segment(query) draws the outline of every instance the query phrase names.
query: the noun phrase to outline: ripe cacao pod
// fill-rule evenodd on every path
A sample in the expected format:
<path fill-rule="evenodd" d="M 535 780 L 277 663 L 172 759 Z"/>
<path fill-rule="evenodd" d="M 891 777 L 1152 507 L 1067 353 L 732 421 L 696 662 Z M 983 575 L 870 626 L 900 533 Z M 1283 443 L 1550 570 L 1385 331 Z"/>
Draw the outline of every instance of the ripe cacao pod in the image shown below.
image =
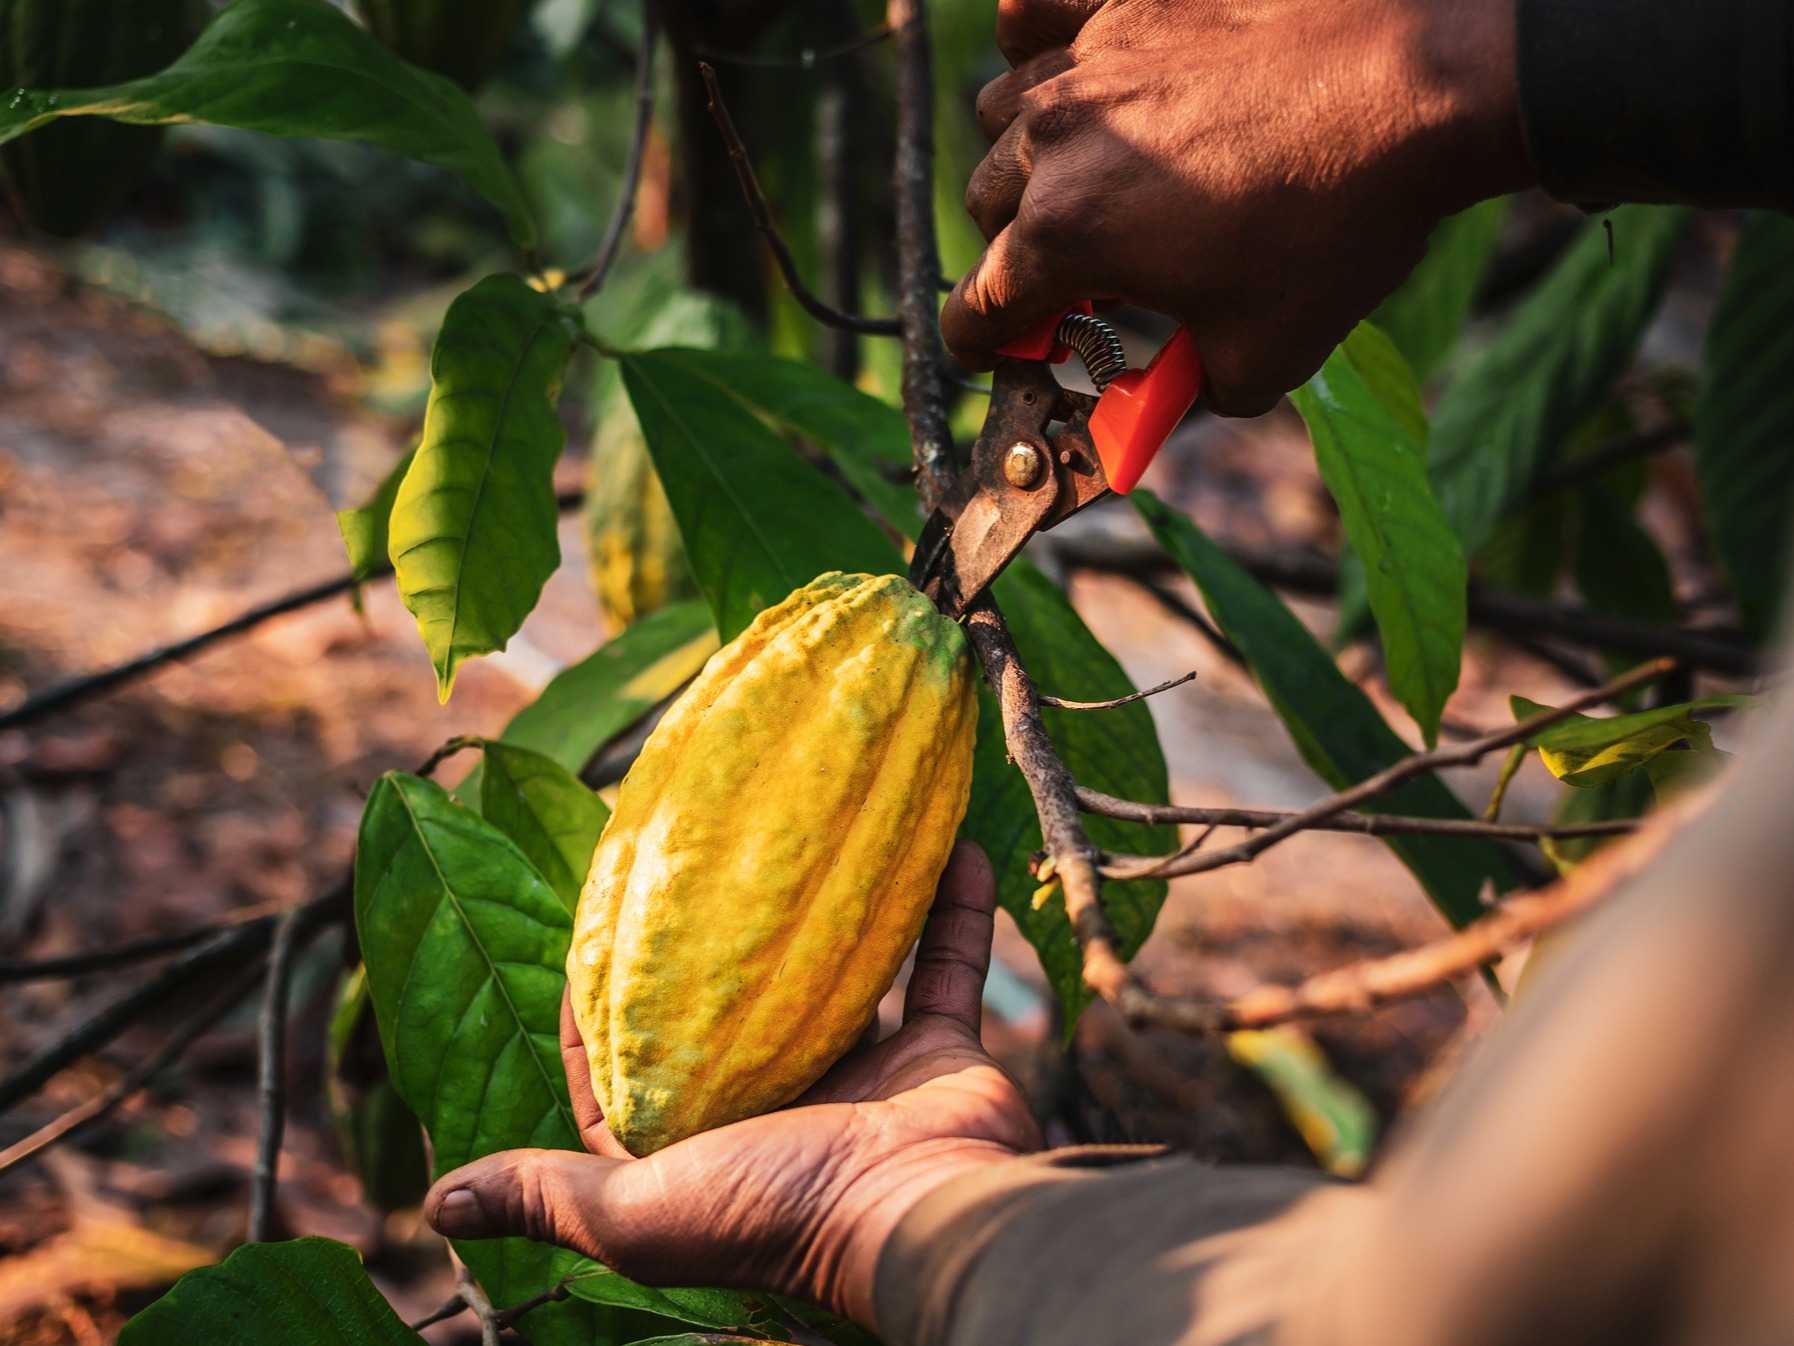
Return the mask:
<path fill-rule="evenodd" d="M 623 405 L 606 418 L 594 446 L 583 516 L 592 586 L 610 629 L 614 633 L 674 601 L 696 595 L 678 528 L 633 412 Z"/>
<path fill-rule="evenodd" d="M 66 89 L 109 85 L 157 72 L 173 62 L 196 38 L 208 14 L 202 0 L 0 0 L 0 88 Z M 51 235 L 74 236 L 100 221 L 140 180 L 162 136 L 162 128 L 126 125 L 86 116 L 58 119 L 0 148 L 0 172 L 7 194 L 28 222 Z"/>
<path fill-rule="evenodd" d="M 972 666 L 962 631 L 902 578 L 830 572 L 766 611 L 712 659 L 657 726 L 623 784 L 580 896 L 568 961 L 569 989 L 597 1097 L 612 1133 L 629 1152 L 643 1156 L 684 1137 L 783 1106 L 813 1084 L 865 1029 L 921 926 L 968 803 L 977 712 Z"/>
<path fill-rule="evenodd" d="M 482 83 L 497 66 L 514 32 L 534 0 L 356 0 L 355 8 L 369 29 L 382 43 L 413 64 L 442 73 L 470 91 Z"/>

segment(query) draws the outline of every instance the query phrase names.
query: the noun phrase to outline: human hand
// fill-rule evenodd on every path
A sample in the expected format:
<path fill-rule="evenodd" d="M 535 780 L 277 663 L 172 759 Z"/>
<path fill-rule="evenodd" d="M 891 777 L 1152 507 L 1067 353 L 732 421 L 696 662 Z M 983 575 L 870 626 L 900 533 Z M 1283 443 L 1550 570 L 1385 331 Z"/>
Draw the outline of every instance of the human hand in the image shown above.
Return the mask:
<path fill-rule="evenodd" d="M 1222 415 L 1259 414 L 1314 372 L 1332 349 L 1420 260 L 1428 234 L 1444 216 L 1531 180 L 1516 101 L 1514 0 L 1000 0 L 996 36 L 1013 69 L 981 92 L 977 115 L 994 145 L 968 185 L 965 203 L 991 245 L 949 297 L 940 321 L 947 344 L 963 364 L 987 369 L 998 347 L 1086 298 L 1114 298 L 1169 314 L 1191 329 L 1206 372 L 1205 402 Z"/>
<path fill-rule="evenodd" d="M 560 1150 L 518 1150 L 491 1155 L 441 1177 L 425 1200 L 425 1215 L 441 1233 L 458 1238 L 520 1236 L 571 1248 L 650 1285 L 733 1285 L 799 1295 L 874 1327 L 872 1292 L 878 1253 L 900 1220 L 925 1194 L 957 1175 L 1040 1147 L 1041 1137 L 1024 1098 L 980 1044 L 981 995 L 990 953 L 995 893 L 990 864 L 979 848 L 962 842 L 952 855 L 918 946 L 899 1032 L 849 1054 L 791 1108 L 691 1137 L 643 1159 L 629 1158 L 606 1129 L 591 1087 L 586 1055 L 568 1007 L 563 1008 L 562 1051 L 576 1120 L 590 1155 Z"/>

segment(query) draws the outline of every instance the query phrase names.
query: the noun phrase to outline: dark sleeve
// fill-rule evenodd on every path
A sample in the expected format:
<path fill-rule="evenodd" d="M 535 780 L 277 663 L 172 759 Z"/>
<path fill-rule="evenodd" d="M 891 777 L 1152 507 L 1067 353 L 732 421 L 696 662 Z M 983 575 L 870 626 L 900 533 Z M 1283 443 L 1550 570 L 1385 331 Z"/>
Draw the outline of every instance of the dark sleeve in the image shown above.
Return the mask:
<path fill-rule="evenodd" d="M 1092 1346 L 1119 1341 L 1151 1346 L 1268 1342 L 1288 1304 L 1289 1290 L 1336 1239 L 1337 1218 L 1361 1193 L 1297 1170 L 1214 1167 L 1155 1151 L 1089 1147 L 1015 1159 L 948 1183 L 907 1214 L 880 1255 L 874 1299 L 881 1336 L 892 1346 Z"/>
<path fill-rule="evenodd" d="M 1794 0 L 1517 0 L 1519 86 L 1528 147 L 1543 187 L 1557 198 L 1582 205 L 1623 202 L 1681 202 L 1718 207 L 1755 205 L 1794 209 Z"/>

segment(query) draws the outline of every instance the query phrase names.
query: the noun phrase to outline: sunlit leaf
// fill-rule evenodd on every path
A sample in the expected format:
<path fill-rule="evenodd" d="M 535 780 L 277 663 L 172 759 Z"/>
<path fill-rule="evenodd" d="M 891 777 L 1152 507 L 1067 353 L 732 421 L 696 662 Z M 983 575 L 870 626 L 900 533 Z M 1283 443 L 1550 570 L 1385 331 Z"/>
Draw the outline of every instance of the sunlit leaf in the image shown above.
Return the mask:
<path fill-rule="evenodd" d="M 1439 370 L 1460 336 L 1508 213 L 1508 199 L 1496 198 L 1478 204 L 1441 222 L 1428 241 L 1427 253 L 1402 286 L 1375 311 L 1371 321 L 1388 334 L 1423 383 Z"/>
<path fill-rule="evenodd" d="M 1614 378 L 1627 367 L 1659 300 L 1690 214 L 1679 207 L 1626 207 L 1611 213 L 1613 258 L 1602 221 L 1590 221 L 1564 258 L 1504 323 L 1492 340 L 1449 385 L 1435 410 L 1429 451 L 1430 473 L 1437 497 L 1468 552 L 1474 554 L 1562 448 L 1567 437 L 1601 405 Z"/>
<path fill-rule="evenodd" d="M 513 840 L 571 912 L 577 904 L 591 858 L 610 811 L 595 793 L 564 767 L 542 753 L 490 739 L 484 745 L 479 809 L 482 816 Z"/>
<path fill-rule="evenodd" d="M 440 698 L 446 702 L 461 662 L 504 647 L 536 604 L 545 581 L 559 564 L 558 514 L 551 476 L 565 436 L 554 405 L 573 339 L 569 318 L 557 301 L 512 276 L 492 276 L 456 298 L 445 317 L 431 359 L 432 387 L 421 442 L 396 494 L 387 543 L 403 600 L 414 615 L 436 671 Z"/>
<path fill-rule="evenodd" d="M 691 381 L 684 368 L 685 352 L 662 350 L 620 356 L 625 384 L 680 528 L 692 574 L 709 601 L 723 639 L 731 639 L 763 609 L 828 569 L 886 573 L 900 568 L 900 558 L 873 522 L 834 484 L 801 459 L 745 405 L 712 383 Z"/>
<path fill-rule="evenodd" d="M 407 1327 L 371 1282 L 355 1249 L 324 1238 L 303 1238 L 286 1242 L 243 1245 L 218 1264 L 186 1273 L 166 1294 L 132 1318 L 117 1335 L 119 1346 L 317 1346 L 420 1346 L 424 1339 Z"/>
<path fill-rule="evenodd" d="M 1685 744 L 1699 752 L 1712 749 L 1711 728 L 1695 716 L 1702 711 L 1743 707 L 1751 703 L 1749 697 L 1725 695 L 1603 719 L 1577 714 L 1527 737 L 1527 745 L 1538 749 L 1542 761 L 1555 777 L 1570 785 L 1587 788 L 1603 784 L 1639 768 L 1663 752 Z M 1516 695 L 1509 699 L 1516 723 L 1553 708 Z"/>
<path fill-rule="evenodd" d="M 1215 621 L 1243 655 L 1306 762 L 1331 788 L 1345 788 L 1409 755 L 1410 750 L 1388 726 L 1362 691 L 1345 678 L 1326 651 L 1280 600 L 1251 577 L 1186 518 L 1138 488 L 1130 498 L 1165 549 L 1197 584 Z M 1415 874 L 1440 910 L 1458 926 L 1484 914 L 1479 892 L 1487 880 L 1505 891 L 1516 878 L 1509 860 L 1494 843 L 1458 838 L 1394 837 L 1386 843 Z M 1437 776 L 1422 776 L 1380 796 L 1377 811 L 1443 818 L 1468 818 L 1472 814 Z"/>
<path fill-rule="evenodd" d="M 220 12 L 190 49 L 159 74 L 97 89 L 19 90 L 0 101 L 0 144 L 61 117 L 98 116 L 135 124 L 202 122 L 277 135 L 361 141 L 449 170 L 505 213 L 514 240 L 523 247 L 535 243 L 535 227 L 524 195 L 468 97 L 450 81 L 405 63 L 325 0 L 237 0 Z"/>
<path fill-rule="evenodd" d="M 1747 627 L 1759 637 L 1767 636 L 1787 592 L 1794 536 L 1794 364 L 1794 221 L 1779 213 L 1760 212 L 1748 219 L 1707 338 L 1696 410 L 1696 459 L 1709 536 L 1732 581 Z"/>
<path fill-rule="evenodd" d="M 1428 743 L 1434 742 L 1445 703 L 1457 685 L 1466 620 L 1467 570 L 1463 552 L 1428 485 L 1424 450 L 1426 427 L 1413 377 L 1400 354 L 1375 327 L 1361 323 L 1310 381 L 1290 396 L 1308 426 L 1321 474 L 1339 509 L 1346 535 L 1364 566 L 1367 597 L 1382 640 L 1390 690 L 1415 719 Z"/>
<path fill-rule="evenodd" d="M 336 519 L 353 574 L 358 581 L 364 580 L 388 567 L 388 531 L 390 514 L 401 483 L 409 469 L 416 453 L 415 449 L 407 452 L 383 479 L 365 505 L 337 511 Z"/>

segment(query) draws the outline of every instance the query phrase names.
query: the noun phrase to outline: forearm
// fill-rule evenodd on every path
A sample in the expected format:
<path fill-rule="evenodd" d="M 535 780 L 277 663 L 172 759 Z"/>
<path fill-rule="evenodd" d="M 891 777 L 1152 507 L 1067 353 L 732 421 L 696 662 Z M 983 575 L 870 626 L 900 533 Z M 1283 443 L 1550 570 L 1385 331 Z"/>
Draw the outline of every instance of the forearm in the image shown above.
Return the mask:
<path fill-rule="evenodd" d="M 1794 209 L 1794 4 L 1781 0 L 1498 0 L 1518 6 L 1518 76 L 1528 150 L 1542 186 L 1558 198 L 1580 204 L 1669 201 L 1715 206 L 1759 205 Z"/>

